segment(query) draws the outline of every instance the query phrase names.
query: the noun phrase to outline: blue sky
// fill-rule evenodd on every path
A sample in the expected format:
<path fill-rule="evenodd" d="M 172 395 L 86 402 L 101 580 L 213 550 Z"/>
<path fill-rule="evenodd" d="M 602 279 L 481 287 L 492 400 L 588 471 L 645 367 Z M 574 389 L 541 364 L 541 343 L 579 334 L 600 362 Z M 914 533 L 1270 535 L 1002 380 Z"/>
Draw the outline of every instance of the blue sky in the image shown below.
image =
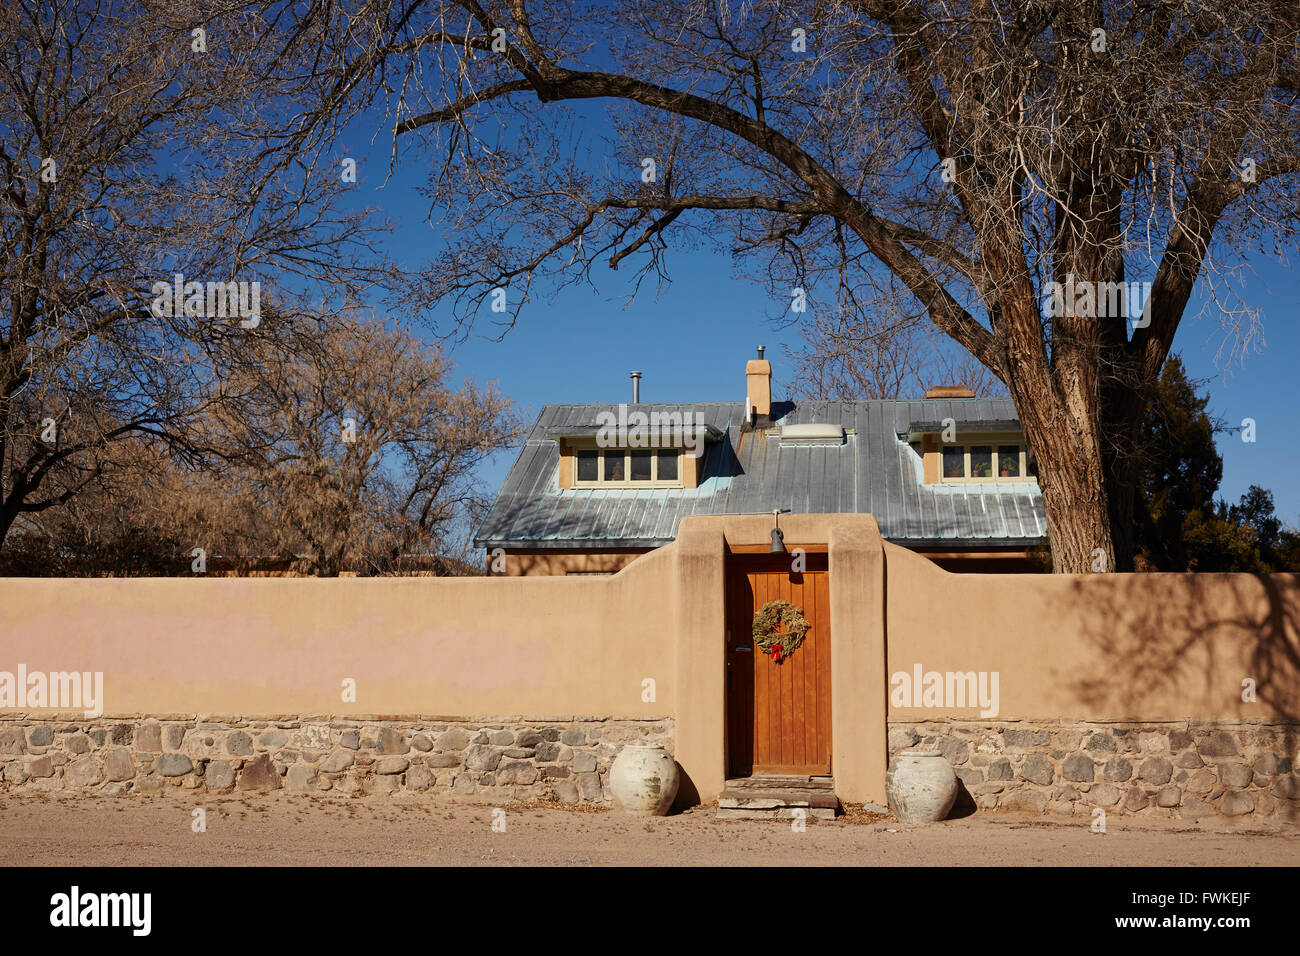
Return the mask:
<path fill-rule="evenodd" d="M 784 397 L 790 384 L 788 351 L 799 343 L 798 329 L 787 326 L 789 301 L 775 302 L 758 283 L 740 277 L 727 254 L 699 247 L 669 251 L 668 268 L 671 281 L 658 288 L 648 279 L 631 305 L 626 304 L 635 265 L 629 260 L 618 273 L 603 266 L 593 267 L 596 292 L 585 286 L 568 288 L 552 299 L 527 303 L 515 327 L 498 342 L 489 311 L 469 339 L 453 347 L 459 376 L 498 381 L 502 391 L 533 416 L 546 403 L 625 401 L 631 398 L 630 369 L 642 370 L 641 397 L 645 401 L 741 400 L 744 396 L 743 364 L 762 343 L 773 365 L 775 397 Z M 1174 344 L 1193 378 L 1207 380 L 1212 413 L 1234 427 L 1248 417 L 1256 421 L 1256 442 L 1247 444 L 1235 433 L 1220 434 L 1217 442 L 1225 464 L 1219 495 L 1234 503 L 1251 483 L 1272 490 L 1279 515 L 1288 525 L 1300 525 L 1300 487 L 1293 477 L 1300 468 L 1300 445 L 1293 436 L 1292 411 L 1300 406 L 1294 357 L 1300 352 L 1300 273 L 1267 258 L 1251 259 L 1252 278 L 1239 291 L 1245 304 L 1262 312 L 1262 334 L 1251 349 L 1230 361 L 1218 354 L 1224 336 L 1212 309 L 1199 318 L 1206 291 L 1199 285 Z M 427 202 L 414 191 L 426 174 L 417 152 L 407 152 L 394 176 L 382 187 L 386 164 L 382 147 L 359 165 L 358 201 L 376 205 L 397 226 L 386 242 L 410 266 L 430 259 L 444 240 L 441 228 L 426 221 Z M 495 493 L 516 455 L 514 450 L 496 456 L 481 474 L 485 486 Z"/>

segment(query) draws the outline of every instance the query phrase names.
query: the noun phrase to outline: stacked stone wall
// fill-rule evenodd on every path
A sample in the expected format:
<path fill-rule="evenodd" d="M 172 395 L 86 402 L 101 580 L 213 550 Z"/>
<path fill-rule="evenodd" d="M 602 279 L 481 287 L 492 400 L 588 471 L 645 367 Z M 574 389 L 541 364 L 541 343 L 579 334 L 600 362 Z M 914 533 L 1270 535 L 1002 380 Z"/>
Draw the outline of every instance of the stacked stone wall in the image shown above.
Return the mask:
<path fill-rule="evenodd" d="M 954 768 L 968 799 L 978 808 L 1088 815 L 1098 806 L 1110 814 L 1193 818 L 1217 815 L 1300 821 L 1300 777 L 1295 772 L 1300 753 L 1300 723 L 1259 721 L 1182 721 L 1172 722 L 1060 721 L 1018 722 L 941 720 L 916 722 L 889 721 L 889 756 L 909 747 L 939 750 Z"/>
<path fill-rule="evenodd" d="M 350 795 L 399 792 L 442 793 L 491 801 L 553 800 L 562 803 L 604 805 L 611 802 L 607 773 L 618 752 L 628 743 L 661 746 L 673 753 L 673 719 L 566 717 L 556 719 L 285 716 L 247 717 L 173 714 L 143 717 L 88 719 L 76 715 L 36 718 L 14 715 L 0 718 L 0 790 L 71 791 L 105 795 L 158 792 L 169 788 L 218 793 L 246 790 L 334 791 Z"/>

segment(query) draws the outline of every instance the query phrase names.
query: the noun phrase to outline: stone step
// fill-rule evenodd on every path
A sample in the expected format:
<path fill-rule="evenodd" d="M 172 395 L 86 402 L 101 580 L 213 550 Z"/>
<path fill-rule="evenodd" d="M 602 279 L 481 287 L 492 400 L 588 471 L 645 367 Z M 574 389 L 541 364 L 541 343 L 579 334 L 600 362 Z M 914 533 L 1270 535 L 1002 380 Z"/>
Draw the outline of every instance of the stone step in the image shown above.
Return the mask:
<path fill-rule="evenodd" d="M 834 792 L 819 790 L 794 790 L 790 789 L 774 790 L 726 789 L 718 798 L 720 807 L 733 807 L 759 809 L 766 809 L 778 806 L 819 807 L 835 808 L 840 804 Z"/>
<path fill-rule="evenodd" d="M 834 786 L 833 778 L 828 776 L 776 775 L 767 774 L 742 778 L 727 779 L 726 783 L 727 789 L 796 789 L 833 790 Z"/>
<path fill-rule="evenodd" d="M 795 808 L 785 807 L 769 810 L 752 810 L 736 808 L 725 808 L 719 807 L 715 818 L 723 820 L 746 819 L 771 820 L 795 820 Z M 831 820 L 835 818 L 836 811 L 832 809 L 812 808 L 797 808 L 804 809 L 806 817 Z"/>
<path fill-rule="evenodd" d="M 828 778 L 797 778 L 768 776 L 728 782 L 727 788 L 719 795 L 717 817 L 721 819 L 792 819 L 796 809 L 816 818 L 833 819 L 839 807 L 839 801 L 833 790 L 833 782 Z M 822 785 L 824 779 L 830 786 Z"/>

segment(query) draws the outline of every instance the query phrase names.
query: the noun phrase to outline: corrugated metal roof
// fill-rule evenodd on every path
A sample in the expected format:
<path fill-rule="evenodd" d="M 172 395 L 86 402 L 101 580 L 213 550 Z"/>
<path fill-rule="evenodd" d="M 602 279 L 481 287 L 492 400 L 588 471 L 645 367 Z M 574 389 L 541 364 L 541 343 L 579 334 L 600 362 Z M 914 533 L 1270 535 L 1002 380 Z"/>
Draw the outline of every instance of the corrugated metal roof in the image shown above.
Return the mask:
<path fill-rule="evenodd" d="M 559 434 L 590 434 L 601 412 L 617 413 L 619 405 L 545 405 L 475 538 L 476 546 L 492 548 L 657 547 L 674 539 L 681 518 L 696 514 L 768 513 L 779 507 L 798 513 L 874 513 L 885 539 L 913 545 L 1030 545 L 1046 541 L 1046 525 L 1041 494 L 1035 481 L 924 485 L 921 459 L 904 438 L 913 423 L 951 419 L 968 426 L 1014 422 L 1016 413 L 1010 399 L 972 399 L 775 402 L 772 415 L 777 425 L 818 423 L 839 424 L 847 431 L 843 444 L 781 442 L 778 430 L 741 433 L 744 403 L 639 404 L 628 409 L 649 412 L 694 412 L 723 437 L 707 445 L 698 489 L 558 489 Z"/>

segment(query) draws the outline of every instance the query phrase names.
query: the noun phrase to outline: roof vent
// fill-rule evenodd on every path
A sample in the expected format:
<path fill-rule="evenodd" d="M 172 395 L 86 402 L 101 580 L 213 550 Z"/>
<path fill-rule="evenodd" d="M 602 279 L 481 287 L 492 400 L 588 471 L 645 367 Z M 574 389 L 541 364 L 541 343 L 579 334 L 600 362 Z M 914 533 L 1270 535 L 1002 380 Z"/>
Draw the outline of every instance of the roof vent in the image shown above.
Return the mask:
<path fill-rule="evenodd" d="M 836 424 L 809 423 L 801 424 L 783 425 L 780 430 L 780 439 L 783 444 L 831 444 L 838 445 L 844 443 L 845 433 L 843 426 Z"/>
<path fill-rule="evenodd" d="M 642 375 L 642 371 L 632 371 L 629 373 L 632 381 L 633 393 L 632 403 L 635 404 L 639 403 L 639 386 Z"/>

